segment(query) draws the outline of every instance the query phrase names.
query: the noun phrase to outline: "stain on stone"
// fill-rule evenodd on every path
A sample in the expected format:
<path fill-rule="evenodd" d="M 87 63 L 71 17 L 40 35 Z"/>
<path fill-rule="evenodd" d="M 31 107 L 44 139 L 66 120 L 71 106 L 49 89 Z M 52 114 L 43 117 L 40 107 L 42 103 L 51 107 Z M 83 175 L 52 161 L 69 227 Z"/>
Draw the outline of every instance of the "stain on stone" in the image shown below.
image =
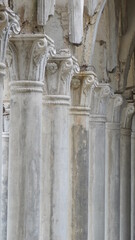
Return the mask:
<path fill-rule="evenodd" d="M 88 184 L 89 160 L 88 156 L 89 152 L 88 131 L 82 126 L 73 126 L 72 129 L 73 152 L 72 159 L 73 173 L 72 180 L 73 184 L 72 195 L 73 200 L 72 215 L 73 239 L 82 240 L 87 239 L 88 219 Z"/>

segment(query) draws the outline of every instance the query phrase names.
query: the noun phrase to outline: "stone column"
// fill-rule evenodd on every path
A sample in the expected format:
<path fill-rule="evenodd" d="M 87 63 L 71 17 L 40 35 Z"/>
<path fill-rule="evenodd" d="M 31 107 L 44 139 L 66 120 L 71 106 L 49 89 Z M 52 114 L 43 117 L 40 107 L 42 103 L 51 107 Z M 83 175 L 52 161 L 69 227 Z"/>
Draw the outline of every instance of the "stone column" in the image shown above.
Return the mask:
<path fill-rule="evenodd" d="M 8 8 L 4 7 L 6 6 L 1 4 L 4 2 L 1 2 L 0 5 L 0 239 L 5 240 L 5 232 L 2 232 L 5 230 L 3 230 L 5 226 L 5 220 L 3 216 L 4 209 L 3 208 L 3 200 L 5 196 L 3 192 L 3 179 L 4 167 L 2 157 L 2 127 L 3 107 L 3 88 L 4 84 L 5 68 L 6 68 L 5 63 L 5 59 L 7 47 L 7 45 L 9 37 L 9 33 L 13 33 L 12 32 L 16 34 L 20 31 L 20 29 L 17 16 Z"/>
<path fill-rule="evenodd" d="M 110 98 L 108 104 L 107 114 L 106 133 L 106 141 L 105 162 L 105 240 L 119 240 L 120 222 L 120 115 L 121 105 L 123 102 L 121 95 L 116 94 Z"/>
<path fill-rule="evenodd" d="M 120 148 L 120 240 L 124 240 L 131 239 L 131 122 L 132 116 L 134 112 L 134 104 L 132 103 L 127 103 L 127 105 L 123 108 L 122 112 L 121 125 L 121 129 Z"/>
<path fill-rule="evenodd" d="M 9 170 L 8 193 L 8 221 L 7 240 L 37 240 L 40 236 L 40 188 L 41 166 L 41 154 L 42 132 L 42 96 L 45 67 L 48 56 L 53 47 L 53 43 L 47 36 L 39 34 L 29 34 L 21 35 L 21 34 L 11 39 L 10 48 L 13 58 L 12 74 L 10 87 L 11 95 L 10 133 L 9 154 Z"/>
<path fill-rule="evenodd" d="M 71 217 L 72 219 L 71 224 L 72 240 L 79 240 L 88 239 L 88 196 L 89 172 L 89 158 L 90 154 L 89 149 L 90 144 L 89 141 L 89 118 L 91 102 L 92 93 L 97 83 L 96 80 L 96 75 L 91 71 L 81 71 L 78 75 L 73 78 L 71 84 L 71 96 L 72 102 L 70 110 L 70 158 L 71 180 L 71 186 L 72 190 L 71 199 Z"/>
<path fill-rule="evenodd" d="M 135 238 L 135 115 L 133 116 L 132 125 L 131 142 L 131 240 L 134 240 Z"/>
<path fill-rule="evenodd" d="M 62 239 L 69 240 L 69 192 L 70 188 L 69 183 L 69 128 L 68 121 L 70 98 L 70 84 L 73 73 L 79 70 L 78 65 L 76 61 L 67 50 L 62 50 L 57 53 L 55 57 L 48 61 L 46 72 L 45 87 L 44 91 L 43 106 L 43 154 L 41 178 L 41 182 L 42 186 L 41 191 L 41 240 L 51 240 L 64 240 Z"/>
<path fill-rule="evenodd" d="M 88 239 L 91 240 L 97 240 L 99 239 L 104 240 L 105 234 L 105 132 L 106 110 L 107 106 L 108 100 L 107 102 L 109 95 L 110 97 L 111 91 L 110 86 L 107 84 L 99 84 L 95 89 L 93 96 L 93 101 L 90 116 L 90 153 L 89 176 L 89 210 L 88 208 L 89 216 L 89 232 Z"/>
<path fill-rule="evenodd" d="M 1 227 L 2 238 L 3 240 L 7 240 L 7 210 L 8 192 L 8 173 L 9 155 L 9 116 L 10 110 L 8 105 L 6 108 L 4 104 L 3 122 L 3 126 L 2 143 L 2 173 L 1 190 L 2 200 L 1 204 L 2 208 L 2 228 Z"/>

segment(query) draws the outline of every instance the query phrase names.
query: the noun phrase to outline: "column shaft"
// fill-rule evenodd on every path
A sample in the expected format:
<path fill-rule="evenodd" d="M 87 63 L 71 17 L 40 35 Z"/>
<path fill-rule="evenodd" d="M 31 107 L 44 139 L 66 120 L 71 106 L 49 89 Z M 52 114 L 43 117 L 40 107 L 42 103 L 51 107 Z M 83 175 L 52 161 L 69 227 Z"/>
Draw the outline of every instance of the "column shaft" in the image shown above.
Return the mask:
<path fill-rule="evenodd" d="M 134 240 L 135 238 L 135 131 L 132 131 L 131 142 L 131 240 Z"/>
<path fill-rule="evenodd" d="M 34 81 L 16 81 L 11 84 L 11 109 L 10 132 L 10 143 L 9 150 L 10 154 L 9 159 L 9 182 L 8 186 L 9 190 L 8 207 L 8 231 L 7 240 L 35 240 L 39 239 L 39 235 L 40 195 L 40 179 L 41 157 L 41 138 L 42 104 L 42 91 L 43 83 Z"/>
<path fill-rule="evenodd" d="M 120 214 L 120 124 L 118 123 L 106 123 L 106 155 L 105 170 L 106 168 L 105 174 L 106 178 L 105 179 L 105 187 L 106 191 L 105 196 L 105 238 L 107 240 L 119 240 Z"/>
<path fill-rule="evenodd" d="M 71 154 L 70 161 L 70 167 L 72 175 L 71 177 L 72 179 L 72 194 L 71 201 L 72 211 L 71 209 L 72 221 L 71 223 L 72 227 L 72 239 L 75 240 L 79 240 L 88 239 L 88 193 L 89 171 L 89 108 L 81 107 L 75 107 L 70 109 L 70 115 L 70 152 L 71 150 L 70 156 Z"/>
<path fill-rule="evenodd" d="M 99 116 L 99 114 L 96 118 L 96 116 L 90 116 L 90 157 L 89 172 L 90 176 L 89 179 L 89 240 L 97 240 L 99 239 L 104 240 L 105 217 L 105 117 L 103 116 Z"/>
<path fill-rule="evenodd" d="M 131 235 L 131 131 L 128 129 L 121 129 L 120 148 L 120 240 L 126 240 L 130 239 Z"/>
<path fill-rule="evenodd" d="M 3 217 L 3 202 L 4 198 L 3 193 L 3 167 L 4 169 L 3 163 L 2 146 L 2 131 L 3 125 L 2 127 L 3 119 L 3 87 L 4 81 L 3 76 L 4 78 L 4 72 L 2 73 L 1 71 L 3 67 L 3 71 L 5 67 L 5 65 L 4 64 L 0 64 L 0 239 L 3 239 L 3 229 L 5 226 L 4 220 Z"/>
<path fill-rule="evenodd" d="M 2 234 L 2 238 L 3 240 L 7 240 L 7 209 L 8 193 L 8 172 L 9 156 L 9 133 L 3 133 L 2 138 L 2 187 L 1 191 L 2 197 L 2 228 L 1 230 Z"/>
<path fill-rule="evenodd" d="M 52 97 L 47 96 L 44 100 L 43 109 L 43 157 L 41 169 L 42 169 L 41 176 L 42 181 L 41 194 L 41 210 L 42 208 L 41 217 L 41 239 L 64 240 L 62 239 L 68 240 L 69 238 L 68 234 L 69 220 L 69 150 L 68 113 L 69 97 L 63 96 Z"/>
<path fill-rule="evenodd" d="M 1 205 L 2 221 L 2 225 L 1 229 L 2 237 L 3 240 L 7 240 L 7 211 L 8 193 L 8 174 L 9 156 L 9 112 L 7 107 L 3 115 L 3 126 L 2 143 L 2 175 L 1 188 L 2 200 Z"/>

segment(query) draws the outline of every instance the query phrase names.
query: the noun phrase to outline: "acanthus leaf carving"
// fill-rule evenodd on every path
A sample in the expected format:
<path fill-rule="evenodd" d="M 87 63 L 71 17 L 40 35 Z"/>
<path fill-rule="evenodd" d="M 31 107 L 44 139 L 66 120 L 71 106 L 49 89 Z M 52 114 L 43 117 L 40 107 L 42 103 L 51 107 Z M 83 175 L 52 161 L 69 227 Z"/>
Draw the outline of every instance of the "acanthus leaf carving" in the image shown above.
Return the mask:
<path fill-rule="evenodd" d="M 106 115 L 107 105 L 107 101 L 111 95 L 112 96 L 113 96 L 113 92 L 109 84 L 101 83 L 99 83 L 95 88 L 94 90 L 93 99 L 92 98 L 93 102 L 91 112 L 91 114 L 95 114 Z"/>
<path fill-rule="evenodd" d="M 98 84 L 97 78 L 95 73 L 91 71 L 82 71 L 79 73 L 72 79 L 71 86 L 72 105 L 75 106 L 79 106 L 84 107 L 91 108 L 91 107 L 93 92 L 94 89 Z"/>
<path fill-rule="evenodd" d="M 50 59 L 47 64 L 46 71 L 45 90 L 45 94 L 52 95 L 52 94 L 57 95 L 70 95 L 70 85 L 72 77 L 75 73 L 79 71 L 79 66 L 76 59 L 72 56 L 71 55 L 68 49 L 62 49 L 58 52 L 57 52 L 55 56 L 51 58 Z"/>
<path fill-rule="evenodd" d="M 11 74 L 12 77 L 16 76 L 14 79 L 12 78 L 12 80 L 14 80 L 18 79 L 19 80 L 40 81 L 44 81 L 45 68 L 47 61 L 49 57 L 55 54 L 54 42 L 47 36 L 46 35 L 38 34 L 21 34 L 15 37 L 12 37 L 10 44 L 10 51 L 11 51 L 13 55 L 12 60 L 13 58 L 12 65 L 12 70 L 14 73 Z M 23 66 L 25 70 L 22 70 L 21 62 L 22 63 L 23 61 Z M 16 70 L 17 73 L 15 73 Z"/>

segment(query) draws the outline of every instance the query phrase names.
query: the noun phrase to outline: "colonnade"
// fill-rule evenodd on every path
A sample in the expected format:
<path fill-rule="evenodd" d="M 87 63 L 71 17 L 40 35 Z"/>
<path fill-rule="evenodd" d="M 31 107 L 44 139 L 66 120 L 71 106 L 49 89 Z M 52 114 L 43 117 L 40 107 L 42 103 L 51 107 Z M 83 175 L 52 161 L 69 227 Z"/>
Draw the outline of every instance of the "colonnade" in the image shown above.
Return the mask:
<path fill-rule="evenodd" d="M 20 34 L 11 38 L 9 45 L 9 49 L 12 59 L 10 67 L 10 108 L 5 108 L 2 121 L 2 97 L 5 59 L 1 59 L 0 68 L 0 135 L 1 139 L 0 144 L 0 240 L 61 240 L 65 239 L 80 240 L 127 240 L 134 239 L 135 211 L 134 201 L 135 197 L 135 175 L 134 158 L 135 146 L 134 105 L 134 101 L 129 101 L 120 95 L 115 93 L 110 85 L 106 83 L 99 83 L 96 75 L 91 67 L 79 67 L 77 60 L 66 48 L 56 52 L 53 40 L 44 34 Z M 6 9 L 2 10 L 2 14 L 6 14 Z M 2 124 L 3 122 L 3 135 L 2 132 Z"/>

